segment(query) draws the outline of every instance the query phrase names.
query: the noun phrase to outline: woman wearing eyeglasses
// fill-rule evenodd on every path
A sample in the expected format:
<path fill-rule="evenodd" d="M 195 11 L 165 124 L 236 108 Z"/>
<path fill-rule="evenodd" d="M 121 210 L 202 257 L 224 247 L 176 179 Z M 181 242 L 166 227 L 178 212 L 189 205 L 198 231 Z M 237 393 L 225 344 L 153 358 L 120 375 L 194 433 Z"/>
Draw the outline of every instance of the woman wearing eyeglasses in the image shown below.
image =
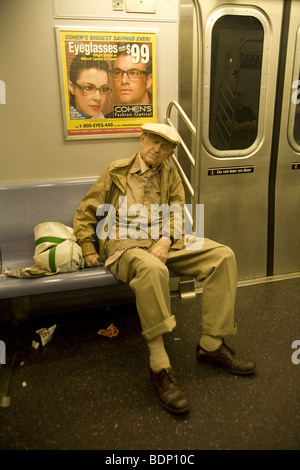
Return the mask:
<path fill-rule="evenodd" d="M 70 115 L 71 119 L 87 119 L 94 118 L 101 119 L 105 118 L 102 112 L 109 94 L 113 91 L 109 86 L 109 67 L 107 62 L 103 60 L 95 60 L 88 56 L 79 54 L 74 57 L 70 67 L 70 78 L 68 83 L 70 95 Z"/>

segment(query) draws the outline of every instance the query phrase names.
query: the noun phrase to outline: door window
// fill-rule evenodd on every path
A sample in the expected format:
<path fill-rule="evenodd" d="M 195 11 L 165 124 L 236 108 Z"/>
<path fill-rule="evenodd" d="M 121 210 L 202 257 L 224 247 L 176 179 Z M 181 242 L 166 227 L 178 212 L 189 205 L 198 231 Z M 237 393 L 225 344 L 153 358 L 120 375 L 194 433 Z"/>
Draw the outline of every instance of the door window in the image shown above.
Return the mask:
<path fill-rule="evenodd" d="M 289 142 L 293 149 L 299 152 L 300 150 L 300 27 L 297 36 L 294 61 L 293 78 L 291 93 L 291 97 L 289 117 L 288 138 Z"/>
<path fill-rule="evenodd" d="M 206 63 L 209 80 L 209 92 L 206 97 L 208 109 L 206 142 L 210 149 L 211 153 L 221 157 L 226 157 L 230 151 L 230 157 L 249 154 L 249 148 L 258 142 L 262 130 L 259 123 L 259 115 L 261 111 L 262 95 L 262 73 L 266 50 L 264 45 L 265 37 L 265 28 L 259 18 L 248 14 L 243 10 L 233 14 L 234 9 L 230 9 L 232 14 L 219 14 L 217 18 L 211 18 L 212 27 L 208 28 L 208 35 L 206 39 L 211 44 L 210 63 Z"/>

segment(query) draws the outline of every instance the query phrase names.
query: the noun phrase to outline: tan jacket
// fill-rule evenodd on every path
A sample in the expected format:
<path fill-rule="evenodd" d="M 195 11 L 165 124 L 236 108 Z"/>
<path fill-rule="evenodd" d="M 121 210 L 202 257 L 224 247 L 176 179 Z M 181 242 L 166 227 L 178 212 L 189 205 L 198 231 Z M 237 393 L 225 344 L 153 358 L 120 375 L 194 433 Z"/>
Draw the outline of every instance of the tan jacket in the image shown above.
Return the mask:
<path fill-rule="evenodd" d="M 75 213 L 73 224 L 74 230 L 78 243 L 82 249 L 83 256 L 96 253 L 99 253 L 102 260 L 106 260 L 106 252 L 105 248 L 106 240 L 98 240 L 96 233 L 96 227 L 101 218 L 96 215 L 96 211 L 99 206 L 105 203 L 113 205 L 116 210 L 118 209 L 119 197 L 126 194 L 126 186 L 127 174 L 137 155 L 135 153 L 132 157 L 115 161 L 108 165 L 80 203 Z M 184 191 L 181 179 L 177 171 L 171 167 L 168 161 L 164 161 L 160 170 L 161 178 L 161 204 L 168 204 L 170 208 L 174 204 L 179 204 L 182 208 L 182 215 L 184 212 Z M 183 248 L 183 237 L 175 242 L 171 249 L 179 249 Z M 184 234 L 184 230 L 182 226 L 182 236 Z"/>

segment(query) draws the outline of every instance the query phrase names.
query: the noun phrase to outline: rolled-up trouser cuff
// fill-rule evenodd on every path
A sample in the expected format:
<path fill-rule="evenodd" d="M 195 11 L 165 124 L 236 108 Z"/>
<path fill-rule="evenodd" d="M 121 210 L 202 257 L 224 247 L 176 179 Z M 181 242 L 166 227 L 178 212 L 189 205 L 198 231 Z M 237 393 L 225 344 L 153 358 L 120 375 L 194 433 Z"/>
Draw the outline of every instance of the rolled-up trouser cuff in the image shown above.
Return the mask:
<path fill-rule="evenodd" d="M 174 315 L 172 315 L 168 318 L 167 318 L 152 328 L 146 331 L 143 331 L 142 333 L 146 341 L 150 341 L 159 336 L 172 331 L 175 328 L 176 324 L 176 320 Z"/>
<path fill-rule="evenodd" d="M 235 335 L 237 332 L 237 326 L 235 322 L 234 323 L 234 327 L 229 329 L 222 329 L 208 328 L 204 328 L 202 332 L 202 334 L 213 336 L 219 336 L 223 337 L 226 336 Z"/>

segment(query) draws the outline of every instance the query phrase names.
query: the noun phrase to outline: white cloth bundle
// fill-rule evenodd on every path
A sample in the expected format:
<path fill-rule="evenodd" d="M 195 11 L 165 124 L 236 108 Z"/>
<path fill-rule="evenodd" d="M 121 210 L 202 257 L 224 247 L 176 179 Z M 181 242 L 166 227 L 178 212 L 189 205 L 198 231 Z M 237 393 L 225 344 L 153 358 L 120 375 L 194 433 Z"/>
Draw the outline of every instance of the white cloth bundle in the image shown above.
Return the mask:
<path fill-rule="evenodd" d="M 35 252 L 33 258 L 36 264 L 27 268 L 22 268 L 11 271 L 9 270 L 5 271 L 5 275 L 13 277 L 26 278 L 31 278 L 76 271 L 84 267 L 84 261 L 81 248 L 76 242 L 76 238 L 74 234 L 73 229 L 58 222 L 46 222 L 38 224 L 34 229 L 35 243 Z"/>
<path fill-rule="evenodd" d="M 35 248 L 34 261 L 39 267 L 53 273 L 66 272 L 72 272 L 84 267 L 84 262 L 81 249 L 76 242 L 76 238 L 74 234 L 73 229 L 61 223 L 55 222 L 46 222 L 38 225 L 34 228 L 35 242 Z"/>

